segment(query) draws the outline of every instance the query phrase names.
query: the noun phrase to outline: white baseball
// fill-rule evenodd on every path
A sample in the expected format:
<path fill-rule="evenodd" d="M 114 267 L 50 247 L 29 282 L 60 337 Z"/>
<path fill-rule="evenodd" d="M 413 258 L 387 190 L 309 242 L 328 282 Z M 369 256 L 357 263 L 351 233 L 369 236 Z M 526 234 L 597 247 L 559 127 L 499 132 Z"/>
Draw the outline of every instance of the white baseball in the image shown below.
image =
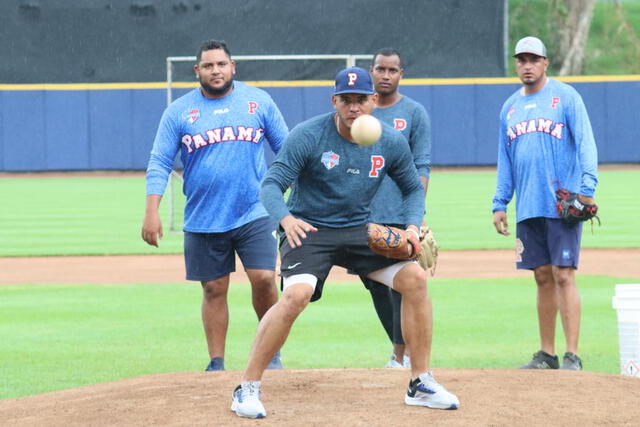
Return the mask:
<path fill-rule="evenodd" d="M 363 114 L 354 121 L 351 127 L 351 136 L 356 143 L 367 146 L 372 145 L 380 139 L 382 132 L 382 127 L 380 121 L 376 118 L 367 114 Z"/>

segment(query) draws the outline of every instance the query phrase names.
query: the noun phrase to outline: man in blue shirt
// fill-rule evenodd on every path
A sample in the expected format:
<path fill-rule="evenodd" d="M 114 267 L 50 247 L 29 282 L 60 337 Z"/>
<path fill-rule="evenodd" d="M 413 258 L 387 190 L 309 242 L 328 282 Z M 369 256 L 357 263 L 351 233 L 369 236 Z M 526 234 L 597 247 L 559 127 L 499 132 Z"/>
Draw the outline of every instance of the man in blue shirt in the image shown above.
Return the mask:
<path fill-rule="evenodd" d="M 200 281 L 203 289 L 202 316 L 210 359 L 207 371 L 224 370 L 224 354 L 229 315 L 227 300 L 230 273 L 234 271 L 236 252 L 241 260 L 252 286 L 252 302 L 259 320 L 278 299 L 275 284 L 275 264 L 277 252 L 274 224 L 259 200 L 259 187 L 267 169 L 264 153 L 266 141 L 276 154 L 289 131 L 280 112 L 267 92 L 234 80 L 235 64 L 225 43 L 221 41 L 211 40 L 201 44 L 194 69 L 201 85 L 169 105 L 162 116 L 147 168 L 147 205 L 142 230 L 142 238 L 150 245 L 157 246 L 163 232 L 158 210 L 178 150 L 183 164 L 183 191 L 186 196 L 184 227 L 184 255 L 188 280 Z M 282 368 L 279 354 L 275 354 L 270 368 Z"/>
<path fill-rule="evenodd" d="M 309 303 L 320 298 L 328 273 L 333 265 L 339 265 L 397 290 L 403 295 L 402 314 L 403 332 L 411 357 L 411 377 L 405 397 L 405 404 L 442 409 L 456 409 L 459 405 L 458 399 L 435 380 L 429 369 L 431 342 L 431 306 L 426 287 L 426 272 L 414 261 L 400 261 L 380 256 L 372 252 L 367 245 L 367 226 L 370 214 L 369 205 L 385 176 L 389 175 L 400 188 L 406 208 L 407 232 L 417 253 L 421 250 L 417 235 L 424 213 L 424 192 L 406 140 L 399 132 L 384 124 L 380 140 L 371 146 L 361 146 L 355 143 L 351 135 L 351 127 L 355 119 L 374 110 L 376 99 L 370 74 L 362 68 L 351 67 L 337 73 L 332 101 L 336 112 L 324 114 L 301 123 L 292 130 L 262 184 L 261 198 L 272 219 L 279 222 L 282 231 L 280 246 L 283 296 L 261 320 L 241 383 L 234 391 L 231 408 L 239 416 L 251 418 L 265 418 L 266 412 L 259 395 L 263 372 L 273 355 L 284 343 L 295 320 Z M 292 187 L 287 203 L 283 201 L 284 192 Z"/>
<path fill-rule="evenodd" d="M 506 207 L 516 193 L 516 258 L 518 268 L 533 270 L 537 288 L 537 302 L 541 348 L 522 369 L 557 369 L 582 370 L 582 361 L 578 354 L 578 343 L 580 324 L 580 300 L 575 278 L 579 258 L 582 223 L 571 225 L 559 218 L 556 208 L 555 190 L 561 187 L 577 193 L 584 203 L 592 204 L 597 182 L 597 151 L 588 115 L 581 97 L 571 86 L 547 77 L 546 71 L 549 64 L 544 43 L 535 37 L 525 37 L 517 43 L 514 56 L 517 74 L 524 85 L 504 103 L 500 116 L 497 182 L 493 205 L 493 222 L 497 232 L 509 236 Z M 559 310 L 565 336 L 566 350 L 561 367 L 554 348 L 556 319 Z"/>
<path fill-rule="evenodd" d="M 378 98 L 377 105 L 372 114 L 383 122 L 388 124 L 403 134 L 408 141 L 414 163 L 423 186 L 425 198 L 430 174 L 431 129 L 429 116 L 422 105 L 399 92 L 399 84 L 404 72 L 400 53 L 392 48 L 382 48 L 374 56 L 370 70 Z M 400 311 L 401 303 L 401 295 L 396 291 L 382 284 L 363 277 L 363 282 L 370 292 L 376 312 L 393 346 L 392 358 L 387 362 L 386 367 L 393 368 L 410 367 L 409 358 L 405 351 L 405 344 L 402 337 Z M 392 179 L 385 177 L 371 204 L 371 221 L 403 228 L 406 224 L 404 213 L 397 207 L 402 205 L 402 193 Z"/>

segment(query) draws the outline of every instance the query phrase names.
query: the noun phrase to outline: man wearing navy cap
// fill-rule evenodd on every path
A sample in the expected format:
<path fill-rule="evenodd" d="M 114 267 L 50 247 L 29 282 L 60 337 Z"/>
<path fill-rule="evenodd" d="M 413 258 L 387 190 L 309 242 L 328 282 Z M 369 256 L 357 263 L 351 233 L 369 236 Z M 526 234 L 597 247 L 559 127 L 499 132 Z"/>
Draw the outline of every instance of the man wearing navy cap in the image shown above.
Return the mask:
<path fill-rule="evenodd" d="M 321 297 L 324 283 L 332 266 L 338 265 L 391 287 L 402 294 L 402 331 L 411 356 L 411 377 L 405 397 L 405 404 L 441 409 L 457 409 L 460 400 L 435 381 L 429 369 L 431 342 L 431 304 L 426 287 L 426 272 L 414 261 L 399 261 L 374 254 L 367 246 L 367 227 L 370 203 L 384 177 L 388 175 L 396 182 L 403 195 L 409 230 L 417 235 L 422 220 L 424 206 L 423 189 L 407 141 L 399 132 L 384 123 L 381 139 L 371 146 L 359 146 L 351 137 L 351 126 L 357 117 L 373 112 L 377 99 L 369 72 L 353 66 L 337 73 L 332 101 L 335 111 L 315 117 L 300 124 L 292 130 L 262 183 L 261 199 L 271 218 L 280 224 L 280 240 L 282 297 L 261 320 L 242 382 L 234 391 L 231 408 L 241 417 L 260 418 L 267 416 L 260 398 L 260 386 L 263 373 L 272 357 L 283 345 L 295 320 L 309 303 Z M 282 196 L 290 186 L 292 191 L 286 204 Z"/>

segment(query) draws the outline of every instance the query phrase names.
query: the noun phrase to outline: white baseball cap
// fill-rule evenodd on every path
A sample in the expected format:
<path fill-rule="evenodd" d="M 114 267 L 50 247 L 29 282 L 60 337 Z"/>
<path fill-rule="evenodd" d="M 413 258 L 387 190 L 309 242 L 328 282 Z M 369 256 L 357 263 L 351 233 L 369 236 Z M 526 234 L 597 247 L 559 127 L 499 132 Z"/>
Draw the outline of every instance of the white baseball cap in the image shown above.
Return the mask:
<path fill-rule="evenodd" d="M 524 53 L 528 53 L 547 58 L 547 53 L 546 48 L 542 41 L 535 37 L 529 36 L 521 39 L 516 44 L 514 57 L 520 54 Z"/>

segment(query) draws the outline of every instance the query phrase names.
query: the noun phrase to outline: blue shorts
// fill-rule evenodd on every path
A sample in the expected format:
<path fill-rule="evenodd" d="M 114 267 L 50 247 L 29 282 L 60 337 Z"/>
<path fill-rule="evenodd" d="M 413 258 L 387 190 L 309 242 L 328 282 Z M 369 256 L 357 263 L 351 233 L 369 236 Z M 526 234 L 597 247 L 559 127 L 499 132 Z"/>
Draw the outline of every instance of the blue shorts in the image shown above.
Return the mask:
<path fill-rule="evenodd" d="M 383 257 L 376 254 L 368 247 L 367 230 L 367 225 L 342 228 L 319 228 L 317 232 L 306 233 L 308 238 L 302 240 L 302 245 L 292 249 L 283 231 L 280 237 L 281 274 L 282 278 L 300 274 L 313 274 L 318 280 L 314 293 L 309 301 L 313 302 L 321 298 L 324 283 L 333 265 L 341 266 L 363 277 L 374 271 L 385 268 L 402 261 Z"/>
<path fill-rule="evenodd" d="M 518 269 L 528 269 L 532 270 L 538 267 L 549 264 L 560 267 L 570 267 L 577 269 L 579 260 L 582 229 L 582 223 L 571 225 L 561 219 L 538 217 L 528 219 L 517 223 L 516 254 L 516 264 Z"/>
<path fill-rule="evenodd" d="M 275 270 L 276 259 L 277 255 L 276 224 L 268 217 L 263 217 L 235 229 L 220 233 L 200 233 L 184 232 L 184 253 L 186 269 L 186 279 L 197 281 L 211 281 L 227 275 L 235 270 L 235 257 L 236 251 L 245 269 Z"/>

